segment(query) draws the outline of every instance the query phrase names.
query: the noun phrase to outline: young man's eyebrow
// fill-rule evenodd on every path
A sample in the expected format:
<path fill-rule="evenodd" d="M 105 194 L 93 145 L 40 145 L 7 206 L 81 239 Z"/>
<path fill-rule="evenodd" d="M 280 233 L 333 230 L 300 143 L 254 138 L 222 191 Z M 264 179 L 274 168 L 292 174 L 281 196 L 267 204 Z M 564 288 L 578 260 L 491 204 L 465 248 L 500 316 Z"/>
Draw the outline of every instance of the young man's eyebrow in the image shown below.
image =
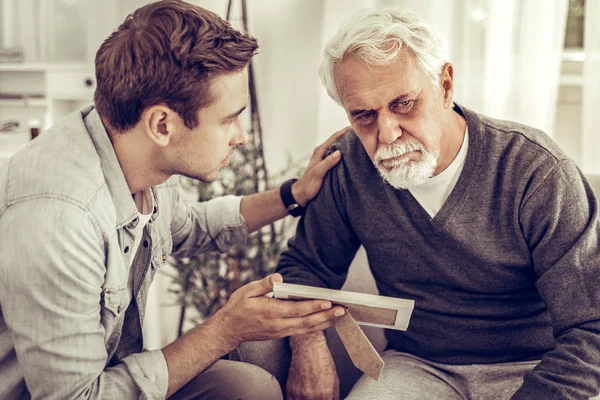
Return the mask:
<path fill-rule="evenodd" d="M 233 119 L 240 115 L 247 107 L 246 105 L 242 107 L 242 108 L 235 112 L 223 118 L 223 120 L 226 120 Z"/>

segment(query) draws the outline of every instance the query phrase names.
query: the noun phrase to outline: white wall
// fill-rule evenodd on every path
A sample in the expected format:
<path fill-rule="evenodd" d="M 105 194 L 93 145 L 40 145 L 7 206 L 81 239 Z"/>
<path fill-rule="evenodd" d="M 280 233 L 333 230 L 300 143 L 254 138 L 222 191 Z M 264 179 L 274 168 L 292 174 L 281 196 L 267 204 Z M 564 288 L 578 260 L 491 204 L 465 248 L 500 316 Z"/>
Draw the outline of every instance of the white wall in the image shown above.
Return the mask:
<path fill-rule="evenodd" d="M 284 167 L 288 152 L 297 158 L 308 155 L 312 152 L 318 136 L 318 99 L 320 84 L 317 75 L 317 67 L 320 55 L 321 19 L 323 2 L 319 0 L 282 0 L 276 1 L 255 0 L 249 1 L 250 31 L 259 40 L 260 50 L 254 62 L 256 74 L 257 87 L 264 133 L 264 147 L 267 166 L 273 172 Z"/>

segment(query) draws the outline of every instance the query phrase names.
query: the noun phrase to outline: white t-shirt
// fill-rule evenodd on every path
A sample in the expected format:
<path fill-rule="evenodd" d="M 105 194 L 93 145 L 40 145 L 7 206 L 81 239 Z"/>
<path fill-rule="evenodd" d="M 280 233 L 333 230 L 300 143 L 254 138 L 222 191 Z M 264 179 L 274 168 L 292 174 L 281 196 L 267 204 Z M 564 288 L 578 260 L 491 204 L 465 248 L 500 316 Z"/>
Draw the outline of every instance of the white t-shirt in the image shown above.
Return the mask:
<path fill-rule="evenodd" d="M 466 129 L 462 145 L 457 155 L 450 165 L 443 171 L 439 174 L 431 178 L 422 185 L 409 189 L 410 193 L 420 204 L 427 213 L 433 218 L 441 208 L 454 187 L 462 171 L 466 158 L 468 147 L 468 129 Z"/>
<path fill-rule="evenodd" d="M 132 247 L 130 266 L 130 271 L 128 279 L 127 292 L 129 300 L 127 303 L 128 305 L 133 297 L 133 274 L 131 270 L 132 265 L 142 240 L 144 228 L 152 217 L 154 206 L 154 198 L 150 189 L 147 189 L 142 192 L 137 192 L 133 194 L 133 198 L 138 210 L 138 223 L 135 228 L 131 229 L 131 232 L 134 236 L 134 243 Z"/>

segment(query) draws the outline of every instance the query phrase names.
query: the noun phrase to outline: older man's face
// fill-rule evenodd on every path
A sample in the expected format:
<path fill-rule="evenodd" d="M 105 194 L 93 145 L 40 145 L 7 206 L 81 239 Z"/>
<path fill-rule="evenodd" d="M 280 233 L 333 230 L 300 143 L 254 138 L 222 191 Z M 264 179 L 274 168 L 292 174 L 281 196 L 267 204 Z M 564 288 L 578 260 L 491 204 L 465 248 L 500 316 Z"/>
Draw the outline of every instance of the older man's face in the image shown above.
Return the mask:
<path fill-rule="evenodd" d="M 422 72 L 413 56 L 402 50 L 397 60 L 392 64 L 381 66 L 369 65 L 355 54 L 347 55 L 335 68 L 335 78 L 339 94 L 352 126 L 360 139 L 366 151 L 383 178 L 396 188 L 403 189 L 420 185 L 432 176 L 441 172 L 439 158 L 444 152 L 445 141 L 443 137 L 444 111 L 452 103 L 444 100 L 444 89 L 434 86 L 428 76 Z"/>

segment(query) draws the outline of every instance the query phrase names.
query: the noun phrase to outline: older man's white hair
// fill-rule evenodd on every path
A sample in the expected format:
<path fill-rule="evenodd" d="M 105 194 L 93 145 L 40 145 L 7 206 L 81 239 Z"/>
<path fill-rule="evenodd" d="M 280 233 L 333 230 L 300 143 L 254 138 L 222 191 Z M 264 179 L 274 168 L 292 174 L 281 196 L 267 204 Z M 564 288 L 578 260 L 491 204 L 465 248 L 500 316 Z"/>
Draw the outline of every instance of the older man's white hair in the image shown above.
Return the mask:
<path fill-rule="evenodd" d="M 417 14 L 393 7 L 381 8 L 360 10 L 349 20 L 343 24 L 333 37 L 326 43 L 319 69 L 320 78 L 330 97 L 340 104 L 341 103 L 334 76 L 334 66 L 343 59 L 344 55 L 350 53 L 356 54 L 369 64 L 374 65 L 393 64 L 404 45 L 415 58 L 422 71 L 429 77 L 435 86 L 439 86 L 439 79 L 443 66 L 448 61 L 446 40 L 433 29 Z"/>

